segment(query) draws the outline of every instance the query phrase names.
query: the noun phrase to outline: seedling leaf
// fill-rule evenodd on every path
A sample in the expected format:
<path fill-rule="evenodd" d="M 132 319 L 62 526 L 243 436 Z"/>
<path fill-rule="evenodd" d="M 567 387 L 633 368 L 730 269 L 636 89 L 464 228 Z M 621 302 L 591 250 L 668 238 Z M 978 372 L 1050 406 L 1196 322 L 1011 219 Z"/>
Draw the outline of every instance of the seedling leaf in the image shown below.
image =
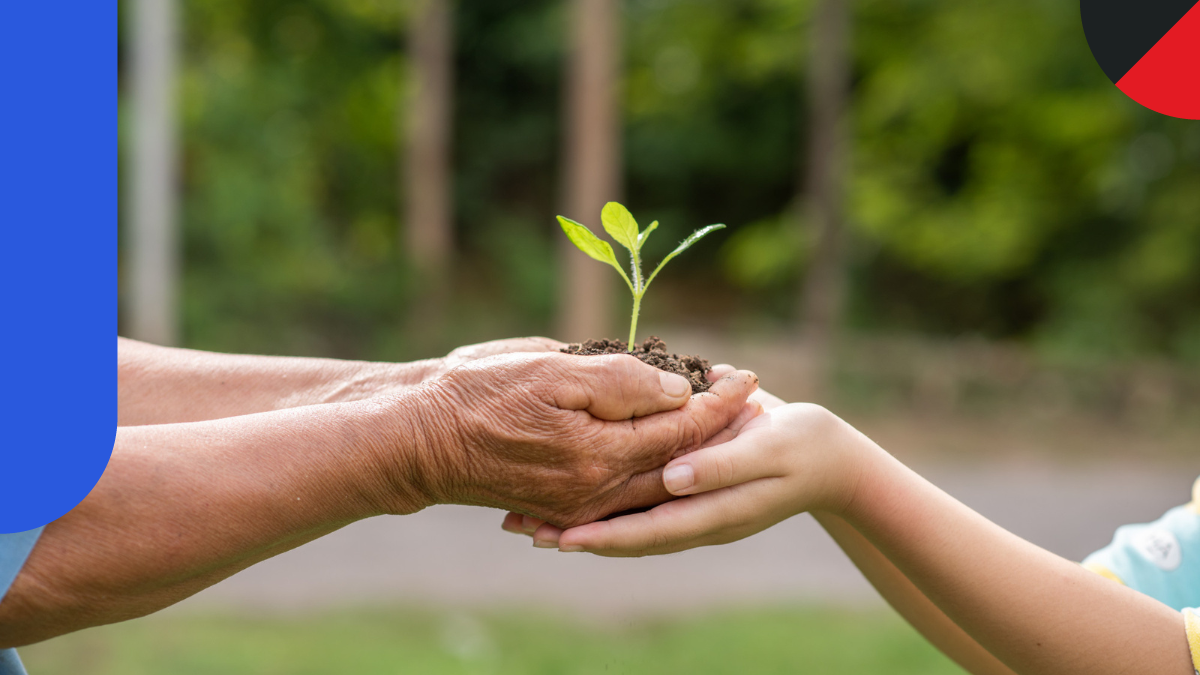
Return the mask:
<path fill-rule="evenodd" d="M 713 224 L 696 231 L 689 236 L 673 251 L 664 258 L 646 281 L 644 288 L 648 288 L 649 285 L 662 268 L 672 259 L 689 248 L 706 235 L 717 230 L 726 228 L 724 224 Z"/>
<path fill-rule="evenodd" d="M 614 240 L 626 248 L 632 253 L 636 253 L 638 249 L 639 229 L 636 221 L 626 207 L 616 202 L 608 202 L 602 209 L 601 218 L 604 229 Z"/>
<path fill-rule="evenodd" d="M 568 238 L 575 246 L 595 260 L 609 264 L 617 270 L 633 292 L 633 286 L 624 270 L 617 260 L 610 244 L 594 235 L 587 227 L 573 220 L 559 215 L 557 218 L 564 232 Z"/>
<path fill-rule="evenodd" d="M 649 278 L 645 279 L 642 273 L 640 250 L 649 236 L 658 226 L 658 221 L 654 221 L 641 233 L 635 219 L 623 205 L 610 201 L 603 207 L 601 216 L 603 227 L 611 237 L 630 251 L 632 278 L 617 261 L 612 246 L 607 242 L 599 238 L 584 225 L 563 216 L 557 218 L 564 232 L 575 246 L 595 260 L 606 263 L 618 271 L 631 292 L 633 301 L 628 346 L 629 352 L 634 350 L 641 301 L 650 283 L 670 260 L 686 250 L 709 233 L 724 228 L 723 224 L 710 225 L 690 235 L 662 260 Z"/>
<path fill-rule="evenodd" d="M 658 226 L 658 221 L 656 220 L 651 223 L 647 228 L 638 235 L 637 244 L 639 252 L 652 231 L 654 231 Z"/>

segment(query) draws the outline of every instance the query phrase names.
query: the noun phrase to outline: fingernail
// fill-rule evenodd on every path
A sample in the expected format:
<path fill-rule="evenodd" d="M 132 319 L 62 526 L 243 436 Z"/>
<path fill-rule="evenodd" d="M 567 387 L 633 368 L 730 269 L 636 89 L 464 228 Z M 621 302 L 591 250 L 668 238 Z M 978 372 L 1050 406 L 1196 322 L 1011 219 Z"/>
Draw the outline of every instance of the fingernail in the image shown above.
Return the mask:
<path fill-rule="evenodd" d="M 720 379 L 737 370 L 730 364 L 719 364 L 712 367 L 706 374 L 706 379 L 712 382 Z"/>
<path fill-rule="evenodd" d="M 527 534 L 533 534 L 538 529 L 538 525 L 534 523 L 532 518 L 528 516 L 522 516 L 522 520 L 521 529 Z"/>
<path fill-rule="evenodd" d="M 661 386 L 665 394 L 671 397 L 681 397 L 687 394 L 690 390 L 690 385 L 687 379 L 680 375 L 663 371 L 659 373 Z"/>
<path fill-rule="evenodd" d="M 546 540 L 533 540 L 533 546 L 537 548 L 556 548 L 556 543 L 552 541 Z"/>
<path fill-rule="evenodd" d="M 584 550 L 582 546 L 578 545 L 568 545 L 566 546 L 560 546 L 559 551 L 564 553 L 575 552 L 581 552 Z"/>
<path fill-rule="evenodd" d="M 663 475 L 664 486 L 672 493 L 677 493 L 691 487 L 694 482 L 694 472 L 692 467 L 687 464 L 680 464 L 666 468 Z"/>

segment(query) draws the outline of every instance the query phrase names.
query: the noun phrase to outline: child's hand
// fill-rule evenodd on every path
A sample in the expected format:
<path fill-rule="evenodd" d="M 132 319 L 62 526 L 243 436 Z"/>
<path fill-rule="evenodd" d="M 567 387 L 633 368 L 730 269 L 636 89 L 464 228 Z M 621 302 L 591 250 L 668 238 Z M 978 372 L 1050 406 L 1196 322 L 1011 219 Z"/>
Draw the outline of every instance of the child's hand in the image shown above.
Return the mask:
<path fill-rule="evenodd" d="M 852 500 L 862 459 L 876 446 L 829 411 L 812 404 L 793 404 L 781 406 L 748 422 L 733 440 L 699 450 L 672 461 L 664 470 L 664 483 L 672 495 L 689 495 L 645 512 L 575 527 L 559 533 L 553 526 L 543 525 L 533 534 L 536 543 L 556 540 L 562 552 L 584 551 L 606 556 L 635 556 L 668 553 L 696 547 L 732 542 L 758 532 L 799 513 L 812 510 L 839 512 Z"/>

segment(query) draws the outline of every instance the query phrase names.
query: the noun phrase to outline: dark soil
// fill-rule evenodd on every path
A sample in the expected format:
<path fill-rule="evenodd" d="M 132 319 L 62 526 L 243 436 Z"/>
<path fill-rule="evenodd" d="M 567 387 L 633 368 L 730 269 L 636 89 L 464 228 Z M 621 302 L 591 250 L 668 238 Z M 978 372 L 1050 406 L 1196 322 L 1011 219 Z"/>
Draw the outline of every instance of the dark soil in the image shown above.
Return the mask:
<path fill-rule="evenodd" d="M 646 363 L 665 371 L 682 375 L 690 381 L 693 395 L 707 391 L 711 385 L 705 376 L 711 367 L 708 360 L 695 356 L 682 356 L 668 352 L 665 344 L 659 337 L 651 336 L 629 353 L 627 341 L 610 339 L 588 340 L 583 343 L 573 343 L 562 349 L 563 353 L 580 355 L 631 354 Z"/>

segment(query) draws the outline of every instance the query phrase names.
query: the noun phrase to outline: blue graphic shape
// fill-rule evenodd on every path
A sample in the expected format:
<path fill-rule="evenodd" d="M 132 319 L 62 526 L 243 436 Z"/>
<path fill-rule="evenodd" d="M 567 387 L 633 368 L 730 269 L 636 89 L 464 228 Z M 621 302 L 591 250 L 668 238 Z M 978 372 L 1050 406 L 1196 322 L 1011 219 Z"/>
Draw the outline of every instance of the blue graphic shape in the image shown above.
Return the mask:
<path fill-rule="evenodd" d="M 117 260 L 117 161 L 113 94 L 117 80 L 115 39 L 118 18 L 112 4 L 81 2 L 7 3 L 0 42 L 0 81 L 4 82 L 0 121 L 5 146 L 0 164 L 1 286 L 5 323 L 0 334 L 0 352 L 4 358 L 3 392 L 0 396 L 4 435 L 0 442 L 0 533 L 24 532 L 49 523 L 75 507 L 92 490 L 112 455 L 117 417 L 115 350 L 117 294 L 113 265 Z"/>

